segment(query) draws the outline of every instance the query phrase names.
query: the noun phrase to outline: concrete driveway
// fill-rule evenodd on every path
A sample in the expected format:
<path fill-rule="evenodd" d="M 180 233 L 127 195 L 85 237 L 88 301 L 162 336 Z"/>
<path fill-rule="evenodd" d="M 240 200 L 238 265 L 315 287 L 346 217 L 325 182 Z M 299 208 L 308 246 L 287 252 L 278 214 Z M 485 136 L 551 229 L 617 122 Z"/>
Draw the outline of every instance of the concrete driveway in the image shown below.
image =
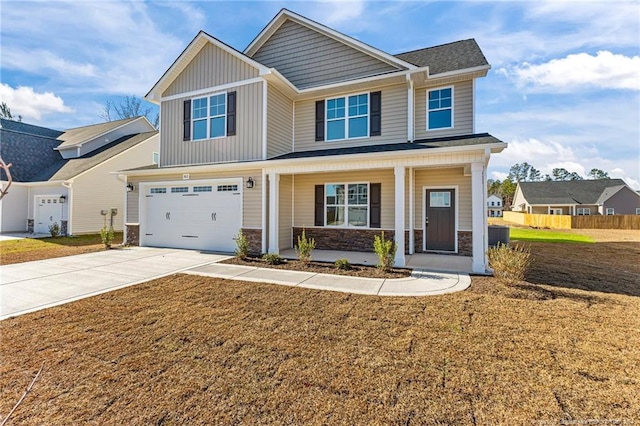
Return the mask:
<path fill-rule="evenodd" d="M 224 259 L 229 256 L 188 250 L 133 247 L 17 264 L 0 266 L 0 320 L 114 290 Z"/>

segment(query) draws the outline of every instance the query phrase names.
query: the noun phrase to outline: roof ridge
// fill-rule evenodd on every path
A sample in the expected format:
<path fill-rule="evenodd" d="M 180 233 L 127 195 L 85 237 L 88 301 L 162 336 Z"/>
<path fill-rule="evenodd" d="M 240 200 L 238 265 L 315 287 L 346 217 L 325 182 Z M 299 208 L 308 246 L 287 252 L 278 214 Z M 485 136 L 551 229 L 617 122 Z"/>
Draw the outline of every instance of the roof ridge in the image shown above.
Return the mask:
<path fill-rule="evenodd" d="M 392 55 L 396 56 L 399 55 L 408 54 L 424 50 L 429 49 L 446 46 L 467 41 L 475 41 L 475 38 L 467 38 L 469 39 L 464 39 L 450 42 L 437 45 L 420 48 L 394 54 Z"/>
<path fill-rule="evenodd" d="M 104 125 L 108 123 L 116 123 L 120 122 L 131 121 L 144 117 L 143 115 L 138 115 L 140 116 L 131 117 L 115 120 L 106 121 L 101 123 L 97 123 L 88 125 L 71 128 L 64 130 L 63 133 L 65 133 L 69 132 L 73 130 L 81 129 Z"/>
<path fill-rule="evenodd" d="M 56 141 L 58 141 L 57 137 L 35 134 L 26 132 L 22 132 L 17 130 L 4 128 L 5 127 L 0 127 L 0 130 L 14 133 L 19 134 L 21 134 L 29 136 L 34 136 L 39 138 L 50 139 Z M 40 128 L 57 131 L 56 130 L 43 127 Z M 40 126 L 35 126 L 38 127 Z"/>

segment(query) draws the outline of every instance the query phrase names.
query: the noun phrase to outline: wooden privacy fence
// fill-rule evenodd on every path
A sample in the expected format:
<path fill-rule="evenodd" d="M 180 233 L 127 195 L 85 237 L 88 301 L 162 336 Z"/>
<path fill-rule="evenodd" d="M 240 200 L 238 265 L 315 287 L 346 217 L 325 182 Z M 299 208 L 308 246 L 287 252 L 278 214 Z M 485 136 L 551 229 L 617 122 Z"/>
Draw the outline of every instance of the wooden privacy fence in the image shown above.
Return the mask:
<path fill-rule="evenodd" d="M 561 229 L 607 229 L 640 230 L 640 215 L 616 215 L 604 216 L 600 215 L 586 216 L 553 215 L 539 214 L 530 214 L 505 211 L 502 218 L 506 221 L 522 225 L 540 228 Z"/>

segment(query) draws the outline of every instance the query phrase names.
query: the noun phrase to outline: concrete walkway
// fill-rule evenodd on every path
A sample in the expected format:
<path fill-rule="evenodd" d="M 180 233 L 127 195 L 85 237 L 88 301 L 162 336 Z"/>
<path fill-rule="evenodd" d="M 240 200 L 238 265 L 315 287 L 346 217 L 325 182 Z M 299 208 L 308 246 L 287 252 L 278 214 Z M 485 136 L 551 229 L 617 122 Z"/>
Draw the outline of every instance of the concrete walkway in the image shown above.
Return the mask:
<path fill-rule="evenodd" d="M 449 293 L 463 290 L 470 286 L 471 280 L 468 274 L 455 272 L 431 272 L 421 269 L 414 269 L 412 276 L 401 279 L 375 279 L 241 266 L 217 263 L 230 256 L 223 254 L 206 253 L 189 250 L 133 247 L 24 263 L 0 266 L 0 320 L 77 300 L 137 284 L 178 272 L 230 279 L 277 284 L 315 289 L 384 296 L 423 296 Z"/>

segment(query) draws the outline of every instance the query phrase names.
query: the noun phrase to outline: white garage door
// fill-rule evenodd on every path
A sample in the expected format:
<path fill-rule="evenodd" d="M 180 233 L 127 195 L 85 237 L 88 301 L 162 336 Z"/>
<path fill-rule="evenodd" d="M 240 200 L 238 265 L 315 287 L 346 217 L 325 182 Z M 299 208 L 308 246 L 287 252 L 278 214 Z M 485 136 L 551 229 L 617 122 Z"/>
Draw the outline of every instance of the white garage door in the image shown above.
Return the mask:
<path fill-rule="evenodd" d="M 146 246 L 181 248 L 227 252 L 233 252 L 236 247 L 234 237 L 242 226 L 240 185 L 237 181 L 190 184 L 159 184 L 146 187 L 145 194 L 145 212 L 143 216 L 146 220 L 142 226 L 142 244 Z"/>
<path fill-rule="evenodd" d="M 35 222 L 34 231 L 37 233 L 50 233 L 50 226 L 55 223 L 59 226 L 61 226 L 61 221 L 62 205 L 59 201 L 59 196 L 39 196 L 35 197 L 36 203 Z"/>

